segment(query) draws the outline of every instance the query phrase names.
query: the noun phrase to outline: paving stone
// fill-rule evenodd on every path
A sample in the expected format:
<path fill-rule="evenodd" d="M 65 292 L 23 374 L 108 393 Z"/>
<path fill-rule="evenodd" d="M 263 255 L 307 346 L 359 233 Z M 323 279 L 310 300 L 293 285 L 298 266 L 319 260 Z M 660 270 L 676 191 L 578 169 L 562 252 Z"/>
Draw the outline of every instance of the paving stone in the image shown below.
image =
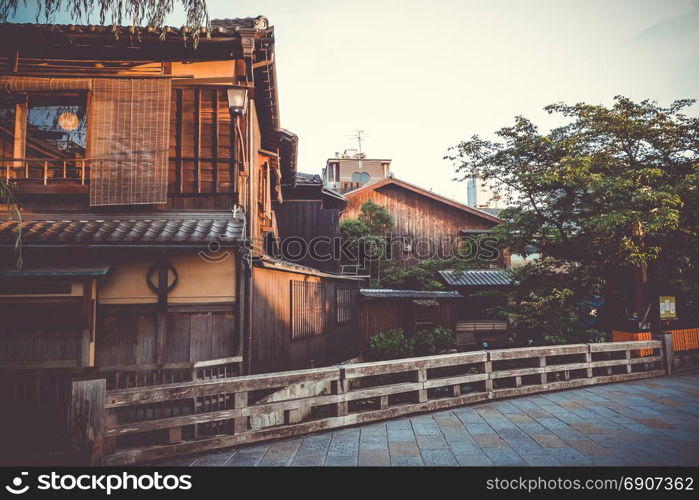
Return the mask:
<path fill-rule="evenodd" d="M 359 443 L 352 441 L 339 441 L 333 440 L 330 444 L 328 451 L 328 457 L 333 456 L 357 456 L 359 449 Z"/>
<path fill-rule="evenodd" d="M 299 451 L 292 460 L 291 465 L 294 466 L 305 466 L 309 467 L 314 466 L 320 466 L 324 465 L 326 457 L 325 453 L 316 452 L 312 453 L 308 452 L 303 452 Z"/>
<path fill-rule="evenodd" d="M 523 458 L 519 456 L 516 452 L 509 447 L 505 446 L 506 447 L 490 448 L 484 448 L 484 452 L 494 465 L 508 466 L 527 465 Z"/>
<path fill-rule="evenodd" d="M 551 434 L 534 434 L 530 436 L 530 437 L 541 446 L 545 448 L 550 448 L 565 447 L 566 445 L 558 436 Z"/>
<path fill-rule="evenodd" d="M 360 449 L 358 461 L 358 466 L 390 466 L 390 457 L 388 449 L 384 450 L 362 450 Z"/>
<path fill-rule="evenodd" d="M 453 454 L 447 449 L 421 449 L 421 453 L 424 464 L 430 466 L 456 466 L 458 463 Z"/>
<path fill-rule="evenodd" d="M 325 466 L 356 466 L 358 461 L 357 456 L 331 456 L 329 454 L 325 462 Z"/>
<path fill-rule="evenodd" d="M 484 423 L 483 424 L 477 423 L 479 424 L 466 424 L 465 427 L 468 432 L 473 435 L 476 434 L 488 434 L 497 435 L 496 431 L 488 425 Z"/>
<path fill-rule="evenodd" d="M 234 451 L 230 452 L 208 454 L 201 457 L 192 463 L 192 465 L 197 466 L 204 466 L 209 467 L 220 466 L 224 465 L 234 457 L 238 453 Z"/>
<path fill-rule="evenodd" d="M 391 466 L 408 466 L 412 467 L 419 466 L 423 466 L 424 464 L 420 456 L 397 456 L 391 455 Z"/>
<path fill-rule="evenodd" d="M 591 440 L 573 440 L 568 443 L 579 452 L 586 456 L 608 456 L 612 454 L 606 448 Z"/>
<path fill-rule="evenodd" d="M 547 451 L 551 455 L 563 465 L 592 465 L 592 462 L 590 458 L 586 457 L 570 446 L 564 446 L 566 447 L 548 448 Z"/>
<path fill-rule="evenodd" d="M 486 448 L 501 447 L 506 447 L 507 445 L 504 440 L 497 435 L 483 434 L 474 434 L 473 437 L 480 447 L 484 449 Z"/>
<path fill-rule="evenodd" d="M 419 456 L 420 454 L 418 446 L 415 442 L 389 442 L 389 450 L 391 457 L 398 456 Z"/>
<path fill-rule="evenodd" d="M 417 444 L 420 449 L 447 449 L 447 442 L 443 436 L 439 435 L 440 436 L 416 436 Z"/>
<path fill-rule="evenodd" d="M 441 436 L 441 432 L 439 428 L 436 423 L 432 422 L 428 423 L 415 423 L 414 421 L 413 426 L 414 434 L 417 436 Z"/>
<path fill-rule="evenodd" d="M 388 428 L 388 442 L 402 442 L 415 441 L 415 436 L 412 429 L 392 429 Z"/>

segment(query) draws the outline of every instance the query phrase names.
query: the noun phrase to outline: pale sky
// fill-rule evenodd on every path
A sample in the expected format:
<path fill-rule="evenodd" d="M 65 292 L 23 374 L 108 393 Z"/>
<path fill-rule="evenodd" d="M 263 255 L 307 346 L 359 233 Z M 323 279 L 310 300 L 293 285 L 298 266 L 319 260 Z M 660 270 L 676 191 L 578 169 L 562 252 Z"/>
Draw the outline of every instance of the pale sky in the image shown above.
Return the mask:
<path fill-rule="evenodd" d="M 619 93 L 637 100 L 651 98 L 668 105 L 673 99 L 699 97 L 699 0 L 352 0 L 208 0 L 210 18 L 265 15 L 275 27 L 279 94 L 282 126 L 299 135 L 299 171 L 319 174 L 327 158 L 356 144 L 349 138 L 355 129 L 364 129 L 368 136 L 362 147 L 369 157 L 391 158 L 394 175 L 465 203 L 466 185 L 452 181 L 454 173 L 448 161 L 442 159 L 449 147 L 475 134 L 489 137 L 496 129 L 512 123 L 514 115 L 525 115 L 545 129 L 557 123 L 541 109 L 554 101 L 608 103 Z M 32 0 L 12 21 L 34 22 L 34 4 Z M 167 23 L 180 26 L 184 15 L 172 15 Z M 69 22 L 62 15 L 56 22 Z"/>

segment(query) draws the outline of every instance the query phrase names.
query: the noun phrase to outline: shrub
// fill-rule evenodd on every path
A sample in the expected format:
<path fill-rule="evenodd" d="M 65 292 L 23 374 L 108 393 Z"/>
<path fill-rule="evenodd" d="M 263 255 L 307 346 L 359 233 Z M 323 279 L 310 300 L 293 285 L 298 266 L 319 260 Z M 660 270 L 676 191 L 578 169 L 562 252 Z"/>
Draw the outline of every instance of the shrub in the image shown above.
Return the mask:
<path fill-rule="evenodd" d="M 415 355 L 420 356 L 434 355 L 446 350 L 452 349 L 456 347 L 456 342 L 454 334 L 452 331 L 441 326 L 437 326 L 431 330 L 423 330 L 418 332 L 415 337 L 414 351 Z"/>
<path fill-rule="evenodd" d="M 398 359 L 412 356 L 414 340 L 406 337 L 402 329 L 393 329 L 386 332 L 380 333 L 370 338 L 367 350 L 367 357 L 372 360 Z"/>

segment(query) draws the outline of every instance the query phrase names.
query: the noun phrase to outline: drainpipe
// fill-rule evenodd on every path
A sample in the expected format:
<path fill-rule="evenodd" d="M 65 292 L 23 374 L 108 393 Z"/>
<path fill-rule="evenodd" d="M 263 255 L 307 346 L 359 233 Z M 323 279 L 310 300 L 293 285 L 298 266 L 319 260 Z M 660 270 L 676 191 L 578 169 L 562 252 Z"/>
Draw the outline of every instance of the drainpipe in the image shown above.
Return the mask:
<path fill-rule="evenodd" d="M 246 211 L 248 232 L 248 237 L 246 241 L 247 250 L 244 257 L 246 268 L 246 316 L 247 350 L 245 358 L 246 374 L 252 374 L 252 319 L 253 297 L 253 267 L 252 258 L 254 254 L 254 241 L 256 236 L 255 232 L 254 218 L 257 211 L 254 207 L 255 200 L 254 193 L 254 181 L 253 179 L 256 174 L 255 164 L 256 165 L 253 147 L 253 131 L 251 113 L 248 113 L 247 126 L 247 135 L 246 139 L 247 143 L 248 165 L 248 206 Z M 253 103 L 251 98 L 247 108 L 252 109 Z"/>

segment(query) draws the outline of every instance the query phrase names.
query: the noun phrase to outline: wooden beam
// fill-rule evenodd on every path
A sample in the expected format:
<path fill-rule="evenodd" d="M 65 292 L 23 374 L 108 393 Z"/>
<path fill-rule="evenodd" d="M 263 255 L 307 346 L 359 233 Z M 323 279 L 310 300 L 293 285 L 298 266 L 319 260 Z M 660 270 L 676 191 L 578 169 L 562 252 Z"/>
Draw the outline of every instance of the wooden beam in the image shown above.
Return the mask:
<path fill-rule="evenodd" d="M 194 129 L 193 133 L 194 149 L 194 193 L 201 193 L 201 164 L 200 160 L 201 152 L 201 89 L 198 88 L 194 90 Z"/>
<path fill-rule="evenodd" d="M 12 73 L 17 73 L 19 65 L 19 50 L 16 49 L 10 53 L 7 59 L 7 70 Z"/>
<path fill-rule="evenodd" d="M 176 179 L 176 189 L 177 193 L 183 193 L 183 164 L 182 160 L 183 154 L 183 89 L 175 89 L 176 97 Z"/>
<path fill-rule="evenodd" d="M 212 125 L 212 157 L 214 158 L 212 161 L 212 173 L 213 193 L 219 193 L 218 172 L 218 157 L 220 156 L 219 151 L 219 89 L 212 89 L 212 106 L 213 110 Z"/>

